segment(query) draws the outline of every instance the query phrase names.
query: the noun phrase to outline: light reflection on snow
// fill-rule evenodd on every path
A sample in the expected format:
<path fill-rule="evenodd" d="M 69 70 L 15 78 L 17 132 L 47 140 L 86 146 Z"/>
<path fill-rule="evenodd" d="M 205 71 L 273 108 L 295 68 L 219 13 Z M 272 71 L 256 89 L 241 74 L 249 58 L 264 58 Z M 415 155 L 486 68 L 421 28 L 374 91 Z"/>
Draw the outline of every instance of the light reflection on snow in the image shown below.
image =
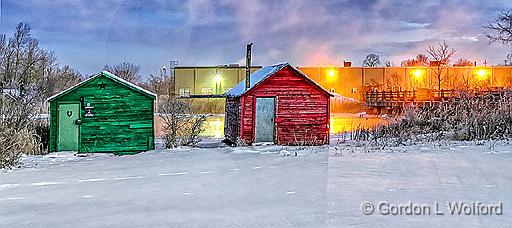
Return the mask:
<path fill-rule="evenodd" d="M 77 182 L 92 182 L 105 181 L 109 179 L 101 178 L 95 178 L 91 179 L 80 180 Z"/>
<path fill-rule="evenodd" d="M 359 115 L 355 114 L 333 114 L 330 118 L 330 133 L 335 134 L 347 132 L 359 128 L 365 128 L 365 129 L 374 127 L 379 124 L 384 123 L 383 119 L 377 116 L 373 116 L 367 115 L 363 117 L 359 117 Z M 207 121 L 205 126 L 205 130 L 202 134 L 202 136 L 215 138 L 219 139 L 224 137 L 224 115 L 213 115 L 208 117 L 207 116 Z M 155 120 L 156 136 L 158 137 L 162 135 L 162 120 L 157 116 Z"/>
<path fill-rule="evenodd" d="M 33 183 L 32 186 L 42 186 L 53 185 L 62 184 L 62 182 L 39 182 L 37 183 Z"/>
<path fill-rule="evenodd" d="M 178 173 L 166 173 L 156 174 L 159 176 L 171 176 L 182 175 L 186 175 L 189 173 L 187 172 L 180 172 Z"/>

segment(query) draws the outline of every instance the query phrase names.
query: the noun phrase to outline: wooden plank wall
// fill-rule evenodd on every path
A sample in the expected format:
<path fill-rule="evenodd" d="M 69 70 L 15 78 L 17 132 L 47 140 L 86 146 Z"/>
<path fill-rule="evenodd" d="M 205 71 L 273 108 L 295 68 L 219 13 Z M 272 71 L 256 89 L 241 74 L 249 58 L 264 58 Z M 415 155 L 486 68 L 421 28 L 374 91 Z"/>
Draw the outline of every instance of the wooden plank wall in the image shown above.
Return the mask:
<path fill-rule="evenodd" d="M 90 103 L 94 108 L 95 117 L 84 117 L 85 110 L 81 107 L 81 120 L 79 146 L 80 152 L 134 152 L 154 149 L 154 100 L 151 98 L 139 92 L 133 90 L 111 79 L 102 76 L 89 82 L 81 87 L 57 99 L 50 104 L 51 112 L 51 140 L 50 151 L 56 151 L 56 145 L 57 141 L 56 137 L 58 128 L 57 124 L 57 109 L 59 103 L 80 102 L 80 97 L 84 97 L 85 104 Z M 105 90 L 99 87 L 100 82 L 105 84 Z"/>
<path fill-rule="evenodd" d="M 311 145 L 316 145 L 328 143 L 329 131 L 328 126 L 329 122 L 328 105 L 329 96 L 319 88 L 313 85 L 288 66 L 267 80 L 252 91 L 245 95 L 242 122 L 242 137 L 247 143 L 252 143 L 254 138 L 254 130 L 253 125 L 254 115 L 255 97 L 276 97 L 276 140 L 277 144 L 294 145 L 305 143 Z"/>
<path fill-rule="evenodd" d="M 240 128 L 240 118 L 241 106 L 240 97 L 227 97 L 226 100 L 225 117 L 224 130 L 225 138 L 229 140 L 232 143 L 236 143 L 238 138 L 239 138 Z"/>

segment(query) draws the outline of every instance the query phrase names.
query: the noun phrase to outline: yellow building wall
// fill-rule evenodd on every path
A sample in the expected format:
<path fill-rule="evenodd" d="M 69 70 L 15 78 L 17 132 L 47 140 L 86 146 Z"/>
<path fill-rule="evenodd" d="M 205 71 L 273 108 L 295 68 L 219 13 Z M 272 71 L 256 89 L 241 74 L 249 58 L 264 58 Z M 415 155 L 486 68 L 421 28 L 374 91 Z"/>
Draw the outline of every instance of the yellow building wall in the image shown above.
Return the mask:
<path fill-rule="evenodd" d="M 493 85 L 497 87 L 508 87 L 508 88 L 512 87 L 512 68 L 510 67 L 494 67 L 493 70 L 494 72 Z"/>
<path fill-rule="evenodd" d="M 367 86 L 375 86 L 381 88 L 384 86 L 385 79 L 384 78 L 384 68 L 362 68 L 364 71 L 364 85 Z"/>
<path fill-rule="evenodd" d="M 406 68 L 390 67 L 384 69 L 384 85 L 383 90 L 391 91 L 395 91 L 404 90 L 407 88 L 407 82 L 410 81 L 406 76 Z"/>
<path fill-rule="evenodd" d="M 175 85 L 175 94 L 179 95 L 179 90 L 183 88 L 190 88 L 190 95 L 201 95 L 205 92 L 211 91 L 211 94 L 223 94 L 245 78 L 245 68 L 241 67 L 178 67 L 174 69 L 175 75 L 174 81 Z M 254 72 L 262 67 L 256 66 L 251 68 L 251 72 Z"/>
<path fill-rule="evenodd" d="M 191 94 L 195 89 L 195 81 L 194 77 L 195 73 L 195 69 L 191 69 L 187 68 L 188 69 L 175 69 L 175 80 L 174 78 L 175 86 L 175 94 L 179 95 L 179 89 L 182 88 L 188 88 Z"/>
<path fill-rule="evenodd" d="M 327 90 L 332 91 L 343 96 L 358 99 L 362 99 L 366 90 L 373 88 L 380 90 L 414 90 L 437 89 L 437 85 L 436 68 L 427 67 L 423 68 L 407 67 L 378 67 L 374 68 L 362 67 L 296 67 Z M 211 88 L 213 94 L 222 94 L 244 79 L 245 77 L 245 68 L 241 67 L 184 67 L 175 69 L 175 90 L 177 95 L 180 88 L 189 87 L 192 95 L 202 95 L 202 88 Z M 480 67 L 451 67 L 443 69 L 442 85 L 442 89 L 465 89 L 497 87 L 512 87 L 512 67 Z M 478 76 L 480 70 L 486 71 L 483 77 Z M 221 81 L 215 80 L 216 75 L 220 75 Z M 250 70 L 253 72 L 261 67 L 256 67 Z M 418 78 L 416 71 L 421 71 Z"/>

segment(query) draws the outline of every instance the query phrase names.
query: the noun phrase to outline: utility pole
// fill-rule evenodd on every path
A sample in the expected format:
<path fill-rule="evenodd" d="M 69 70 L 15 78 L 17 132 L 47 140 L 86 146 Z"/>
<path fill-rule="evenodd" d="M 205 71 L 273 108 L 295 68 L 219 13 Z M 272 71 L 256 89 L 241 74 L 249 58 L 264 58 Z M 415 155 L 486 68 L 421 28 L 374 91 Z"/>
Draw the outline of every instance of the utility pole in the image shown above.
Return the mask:
<path fill-rule="evenodd" d="M 246 77 L 245 86 L 245 90 L 248 90 L 250 87 L 250 69 L 251 65 L 252 47 L 253 43 L 249 43 L 248 45 L 247 43 L 246 56 Z"/>
<path fill-rule="evenodd" d="M 170 66 L 169 71 L 169 76 L 172 77 L 174 76 L 174 68 L 179 65 L 179 61 L 175 60 L 170 60 L 169 62 Z"/>

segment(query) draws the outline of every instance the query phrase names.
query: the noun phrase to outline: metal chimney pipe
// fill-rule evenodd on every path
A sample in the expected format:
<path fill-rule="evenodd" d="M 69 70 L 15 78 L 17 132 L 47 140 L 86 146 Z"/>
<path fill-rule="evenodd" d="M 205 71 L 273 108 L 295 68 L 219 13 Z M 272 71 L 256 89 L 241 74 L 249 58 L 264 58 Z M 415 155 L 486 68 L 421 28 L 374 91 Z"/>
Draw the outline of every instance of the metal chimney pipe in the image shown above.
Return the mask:
<path fill-rule="evenodd" d="M 251 63 L 252 47 L 253 43 L 249 43 L 248 45 L 247 43 L 246 56 L 246 73 L 245 86 L 245 90 L 248 90 L 250 87 L 250 71 Z"/>

